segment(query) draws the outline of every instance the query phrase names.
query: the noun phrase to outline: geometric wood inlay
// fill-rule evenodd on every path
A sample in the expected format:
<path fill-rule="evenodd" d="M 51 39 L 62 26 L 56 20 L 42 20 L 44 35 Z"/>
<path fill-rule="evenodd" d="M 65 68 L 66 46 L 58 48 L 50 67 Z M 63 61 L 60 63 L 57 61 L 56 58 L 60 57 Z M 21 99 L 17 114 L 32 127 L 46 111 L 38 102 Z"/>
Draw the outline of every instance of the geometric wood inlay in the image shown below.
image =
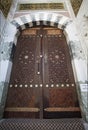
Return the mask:
<path fill-rule="evenodd" d="M 60 114 L 52 114 L 52 113 L 57 111 L 59 113 L 60 111 L 67 112 L 67 117 L 66 115 L 67 119 L 71 113 L 73 118 L 74 116 L 73 112 L 75 113 L 75 117 L 79 117 L 80 114 L 78 100 L 76 90 L 76 86 L 75 82 L 72 68 L 70 55 L 68 45 L 67 45 L 65 37 L 63 33 L 60 29 L 45 27 L 41 26 L 43 27 L 38 27 L 32 28 L 22 31 L 22 32 L 18 39 L 17 44 L 16 51 L 14 55 L 13 64 L 11 75 L 8 92 L 5 110 L 5 117 L 10 118 L 14 117 L 31 118 L 56 118 Z M 48 113 L 49 111 L 51 114 L 50 116 Z M 63 117 L 63 114 L 61 114 L 61 117 Z"/>

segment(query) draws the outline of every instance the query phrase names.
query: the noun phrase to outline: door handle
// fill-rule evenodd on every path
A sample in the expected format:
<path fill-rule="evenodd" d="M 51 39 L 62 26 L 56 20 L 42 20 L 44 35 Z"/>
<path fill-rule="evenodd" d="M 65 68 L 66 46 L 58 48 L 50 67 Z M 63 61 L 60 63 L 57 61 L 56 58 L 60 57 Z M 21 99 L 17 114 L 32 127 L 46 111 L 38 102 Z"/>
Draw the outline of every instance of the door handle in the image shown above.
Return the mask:
<path fill-rule="evenodd" d="M 37 74 L 40 74 L 40 63 L 38 61 L 38 67 Z"/>
<path fill-rule="evenodd" d="M 45 53 L 44 58 L 45 63 L 47 63 L 48 57 Z"/>

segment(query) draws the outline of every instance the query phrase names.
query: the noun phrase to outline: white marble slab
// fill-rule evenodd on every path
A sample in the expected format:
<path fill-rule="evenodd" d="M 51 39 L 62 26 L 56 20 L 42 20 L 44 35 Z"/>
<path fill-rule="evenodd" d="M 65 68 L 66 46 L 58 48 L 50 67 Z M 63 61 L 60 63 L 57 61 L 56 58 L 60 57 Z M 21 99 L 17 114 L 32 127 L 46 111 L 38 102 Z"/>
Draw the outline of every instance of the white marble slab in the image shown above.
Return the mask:
<path fill-rule="evenodd" d="M 81 92 L 88 92 L 88 84 L 80 84 Z"/>
<path fill-rule="evenodd" d="M 12 62 L 11 62 L 8 60 L 1 60 L 0 65 L 0 82 L 9 82 L 11 70 L 12 66 Z"/>

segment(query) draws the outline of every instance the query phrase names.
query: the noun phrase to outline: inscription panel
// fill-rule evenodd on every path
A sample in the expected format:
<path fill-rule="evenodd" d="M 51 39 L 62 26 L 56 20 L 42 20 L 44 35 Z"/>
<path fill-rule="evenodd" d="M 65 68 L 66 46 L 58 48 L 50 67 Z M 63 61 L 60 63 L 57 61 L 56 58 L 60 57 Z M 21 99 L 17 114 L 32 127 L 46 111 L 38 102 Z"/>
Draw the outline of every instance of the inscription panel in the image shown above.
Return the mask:
<path fill-rule="evenodd" d="M 30 4 L 32 3 L 28 4 L 20 4 L 19 6 L 19 10 L 44 10 L 47 9 L 45 10 L 52 9 L 65 9 L 64 4 L 65 3 L 38 3 Z"/>

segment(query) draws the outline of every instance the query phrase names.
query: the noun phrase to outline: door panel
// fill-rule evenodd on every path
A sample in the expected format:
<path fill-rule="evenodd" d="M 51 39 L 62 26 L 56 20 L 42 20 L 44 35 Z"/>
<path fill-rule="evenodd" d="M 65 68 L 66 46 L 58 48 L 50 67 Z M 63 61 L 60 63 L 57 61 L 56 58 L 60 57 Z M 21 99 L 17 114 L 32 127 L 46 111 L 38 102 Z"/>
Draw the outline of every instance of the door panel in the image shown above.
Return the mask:
<path fill-rule="evenodd" d="M 70 56 L 68 46 L 65 39 L 64 35 L 61 30 L 53 28 L 45 27 L 38 27 L 29 29 L 23 31 L 18 40 L 17 47 L 14 58 L 12 71 L 11 76 L 10 83 L 8 91 L 6 106 L 5 111 L 5 117 L 14 117 L 21 118 L 19 117 L 30 118 L 56 118 L 81 117 L 80 112 L 76 91 L 76 87 L 73 74 Z"/>
<path fill-rule="evenodd" d="M 39 81 L 41 81 L 41 77 L 38 74 L 38 63 L 40 62 L 38 56 L 39 58 L 39 37 L 37 37 L 37 32 L 35 35 L 33 30 L 30 30 L 30 33 L 24 31 L 21 36 L 20 36 L 18 40 L 17 45 L 16 51 L 14 56 L 13 65 L 10 82 L 8 92 L 6 105 L 5 114 L 6 117 L 26 117 L 35 118 L 39 118 L 40 104 L 39 100 L 40 98 L 40 89 L 37 89 L 38 84 L 39 86 Z M 38 111 L 35 110 L 38 109 Z M 31 107 L 32 109 L 30 109 Z M 33 109 L 33 111 L 31 110 Z"/>
<path fill-rule="evenodd" d="M 66 40 L 64 36 L 64 35 L 61 30 L 54 29 L 50 30 L 49 29 L 46 31 L 46 35 L 44 35 L 43 39 L 44 43 L 43 47 L 44 53 L 44 65 L 45 83 L 45 87 L 43 87 L 43 98 L 44 114 L 44 118 L 54 118 L 63 117 L 64 110 L 65 111 L 67 112 L 66 117 L 71 117 L 74 115 L 76 116 L 80 116 L 79 111 L 81 110 L 79 110 L 77 97 L 76 88 L 75 82 L 73 74 L 71 62 L 68 45 L 67 46 Z M 71 109 L 71 110 L 69 109 L 70 107 Z M 62 111 L 62 115 L 61 113 Z"/>

